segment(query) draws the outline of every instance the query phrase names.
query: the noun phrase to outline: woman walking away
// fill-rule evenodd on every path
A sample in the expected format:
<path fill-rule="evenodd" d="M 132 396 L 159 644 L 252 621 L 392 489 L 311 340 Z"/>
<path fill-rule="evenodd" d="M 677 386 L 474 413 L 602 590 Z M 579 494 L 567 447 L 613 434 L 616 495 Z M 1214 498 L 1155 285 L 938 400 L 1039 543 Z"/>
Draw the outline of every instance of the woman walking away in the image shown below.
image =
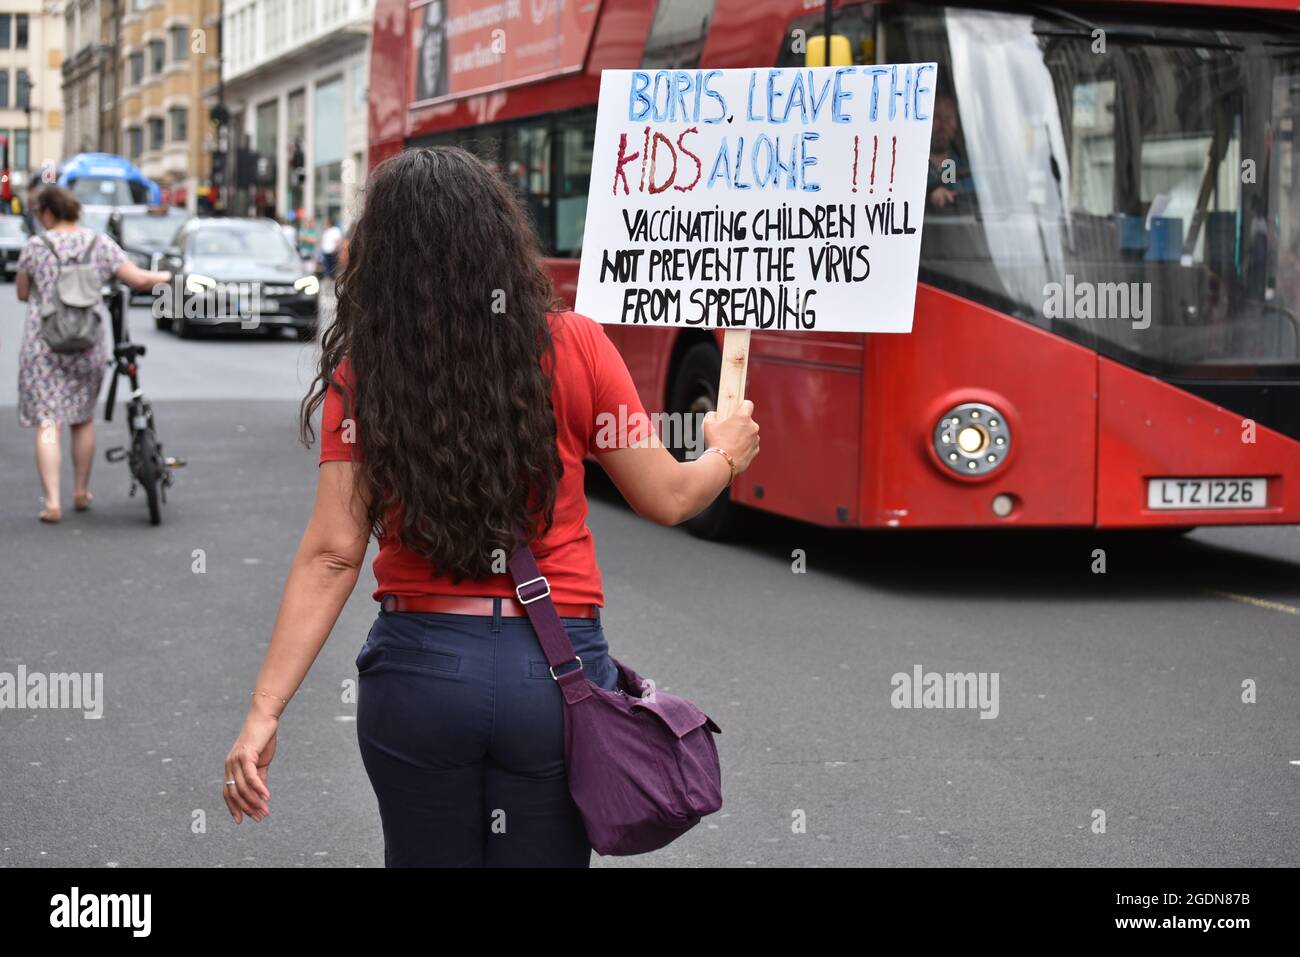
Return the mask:
<path fill-rule="evenodd" d="M 98 275 L 101 285 L 115 276 L 135 290 L 145 292 L 158 283 L 170 282 L 171 273 L 147 271 L 133 264 L 112 238 L 77 225 L 81 204 L 67 189 L 52 185 L 42 187 L 35 200 L 35 213 L 44 231 L 29 238 L 18 259 L 17 297 L 29 303 L 19 359 L 19 394 L 18 411 L 20 426 L 36 428 L 36 456 L 44 502 L 38 518 L 51 524 L 61 520 L 60 480 L 62 424 L 70 425 L 74 467 L 74 507 L 80 512 L 90 507 L 89 481 L 95 446 L 93 417 L 108 358 L 103 322 L 96 322 L 91 346 L 77 351 L 55 351 L 42 330 L 42 309 L 57 301 L 56 283 L 62 269 L 75 263 L 88 263 Z"/>
<path fill-rule="evenodd" d="M 627 368 L 598 324 L 580 314 L 552 311 L 552 291 L 532 229 L 515 193 L 477 158 L 458 148 L 442 147 L 399 153 L 374 170 L 338 286 L 337 317 L 324 336 L 319 374 L 302 408 L 302 436 L 311 443 L 311 415 L 322 405 L 320 470 L 314 508 L 293 564 L 243 727 L 226 759 L 224 797 L 236 823 L 268 814 L 267 769 L 277 747 L 278 718 L 301 684 L 352 591 L 372 532 L 380 544 L 374 565 L 380 609 L 355 661 L 359 674 L 357 729 L 362 760 L 378 800 L 386 866 L 588 866 L 591 848 L 565 774 L 561 693 L 504 564 L 520 538 L 532 548 L 586 677 L 612 690 L 617 676 L 601 626 L 602 586 L 584 493 L 585 457 L 593 455 L 639 514 L 660 524 L 678 524 L 705 509 L 759 452 L 750 402 L 725 421 L 704 420 L 710 453 L 682 463 L 656 441 Z"/>

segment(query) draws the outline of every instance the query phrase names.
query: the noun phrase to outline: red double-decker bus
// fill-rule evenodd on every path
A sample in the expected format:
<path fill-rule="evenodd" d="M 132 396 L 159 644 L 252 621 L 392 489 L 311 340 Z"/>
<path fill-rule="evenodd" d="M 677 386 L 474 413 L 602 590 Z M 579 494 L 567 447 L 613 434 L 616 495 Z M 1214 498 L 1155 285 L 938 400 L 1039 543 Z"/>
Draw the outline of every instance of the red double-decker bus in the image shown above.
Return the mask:
<path fill-rule="evenodd" d="M 764 455 L 692 529 L 715 535 L 735 521 L 738 503 L 833 527 L 1159 527 L 1300 522 L 1300 18 L 1289 3 L 1244 0 L 1226 5 L 1153 2 L 1034 4 L 838 2 L 829 11 L 815 0 L 377 0 L 372 54 L 370 139 L 372 164 L 406 147 L 455 143 L 491 158 L 515 182 L 533 215 L 560 292 L 572 297 L 585 218 L 603 214 L 586 203 L 601 69 L 685 70 L 806 65 L 893 62 L 937 62 L 939 76 L 915 318 L 911 335 L 754 332 L 748 386 L 764 431 Z M 669 411 L 705 411 L 716 401 L 720 332 L 607 324 L 647 403 Z"/>

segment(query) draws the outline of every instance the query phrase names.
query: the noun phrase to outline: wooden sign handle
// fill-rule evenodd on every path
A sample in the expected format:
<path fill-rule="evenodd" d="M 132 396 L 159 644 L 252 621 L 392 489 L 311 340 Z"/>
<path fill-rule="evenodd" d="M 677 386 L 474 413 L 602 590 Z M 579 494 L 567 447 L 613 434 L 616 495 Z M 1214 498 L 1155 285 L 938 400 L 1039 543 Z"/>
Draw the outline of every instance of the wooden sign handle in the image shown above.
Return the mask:
<path fill-rule="evenodd" d="M 747 371 L 751 329 L 727 329 L 724 334 L 722 364 L 718 392 L 717 418 L 721 420 L 729 417 L 744 399 Z"/>

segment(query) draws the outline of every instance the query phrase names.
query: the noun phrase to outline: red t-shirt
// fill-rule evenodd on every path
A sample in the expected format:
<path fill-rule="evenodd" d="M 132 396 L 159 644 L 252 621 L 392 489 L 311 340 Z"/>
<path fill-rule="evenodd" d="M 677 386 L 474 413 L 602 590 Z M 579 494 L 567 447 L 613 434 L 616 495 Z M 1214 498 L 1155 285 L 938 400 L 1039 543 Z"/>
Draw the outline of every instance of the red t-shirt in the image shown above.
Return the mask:
<path fill-rule="evenodd" d="M 603 604 L 602 579 L 596 562 L 594 539 L 585 521 L 588 509 L 584 489 L 585 457 L 608 448 L 613 438 L 620 446 L 646 436 L 650 423 L 624 361 L 597 323 L 581 314 L 568 312 L 549 315 L 556 354 L 551 396 L 556 420 L 558 449 L 564 472 L 558 483 L 553 523 L 548 533 L 530 544 L 556 602 Z M 429 561 L 411 552 L 390 535 L 383 538 L 373 568 L 377 582 L 376 601 L 384 595 L 432 595 L 514 596 L 516 588 L 508 573 L 455 583 L 447 576 L 436 574 Z M 342 392 L 331 386 L 323 404 L 320 462 L 360 460 L 359 433 L 364 424 L 356 422 L 352 442 L 345 442 L 341 424 L 346 417 Z M 351 368 L 346 359 L 339 365 L 336 378 L 350 386 Z"/>

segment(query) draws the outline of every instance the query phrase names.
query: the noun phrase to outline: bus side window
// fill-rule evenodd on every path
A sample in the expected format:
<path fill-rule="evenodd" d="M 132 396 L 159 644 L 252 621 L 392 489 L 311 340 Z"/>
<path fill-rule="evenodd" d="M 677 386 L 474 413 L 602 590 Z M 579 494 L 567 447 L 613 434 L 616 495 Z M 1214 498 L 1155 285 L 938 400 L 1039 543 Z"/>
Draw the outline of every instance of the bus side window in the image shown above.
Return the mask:
<path fill-rule="evenodd" d="M 587 207 L 594 137 L 595 111 L 584 111 L 572 123 L 560 126 L 556 131 L 558 158 L 555 165 L 556 181 L 554 185 L 555 205 L 553 247 L 553 255 L 576 257 L 580 254 Z"/>

